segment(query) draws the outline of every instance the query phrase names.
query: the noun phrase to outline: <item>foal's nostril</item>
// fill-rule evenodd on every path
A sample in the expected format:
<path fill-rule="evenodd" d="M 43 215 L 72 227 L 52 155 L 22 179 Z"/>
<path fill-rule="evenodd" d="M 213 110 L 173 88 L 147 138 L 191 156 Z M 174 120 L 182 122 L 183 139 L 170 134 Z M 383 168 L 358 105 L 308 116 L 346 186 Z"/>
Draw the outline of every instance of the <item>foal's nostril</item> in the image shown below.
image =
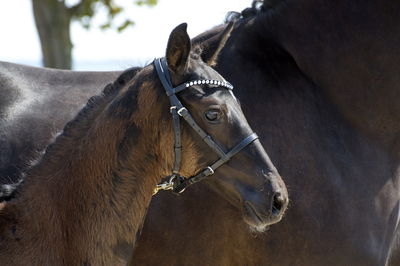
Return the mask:
<path fill-rule="evenodd" d="M 272 211 L 272 215 L 276 216 L 280 215 L 282 210 L 284 207 L 285 203 L 285 199 L 280 192 L 278 192 L 273 196 Z"/>

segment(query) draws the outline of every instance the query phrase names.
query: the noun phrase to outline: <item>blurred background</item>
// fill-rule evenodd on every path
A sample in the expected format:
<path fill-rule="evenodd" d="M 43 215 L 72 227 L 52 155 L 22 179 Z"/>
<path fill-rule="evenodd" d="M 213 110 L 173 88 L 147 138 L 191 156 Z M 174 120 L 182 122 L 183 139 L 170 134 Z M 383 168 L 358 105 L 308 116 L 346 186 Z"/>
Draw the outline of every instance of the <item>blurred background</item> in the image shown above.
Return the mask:
<path fill-rule="evenodd" d="M 113 0 L 0 0 L 0 61 L 6 61 L 36 66 L 45 66 L 59 68 L 79 70 L 121 70 L 133 66 L 146 64 L 156 57 L 164 55 L 168 37 L 174 27 L 183 22 L 188 22 L 188 34 L 192 37 L 214 26 L 223 23 L 227 11 L 239 11 L 251 5 L 251 0 Z"/>

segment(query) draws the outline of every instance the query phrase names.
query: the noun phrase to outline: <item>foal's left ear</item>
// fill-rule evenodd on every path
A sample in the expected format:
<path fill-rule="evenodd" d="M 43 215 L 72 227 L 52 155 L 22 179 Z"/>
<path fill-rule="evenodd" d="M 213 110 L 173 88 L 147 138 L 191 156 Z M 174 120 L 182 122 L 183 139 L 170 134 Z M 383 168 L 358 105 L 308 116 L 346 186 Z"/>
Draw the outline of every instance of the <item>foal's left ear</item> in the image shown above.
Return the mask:
<path fill-rule="evenodd" d="M 166 53 L 166 59 L 169 67 L 172 72 L 176 74 L 181 74 L 186 68 L 191 48 L 191 42 L 187 32 L 187 23 L 182 23 L 174 29 L 171 33 L 169 37 Z"/>

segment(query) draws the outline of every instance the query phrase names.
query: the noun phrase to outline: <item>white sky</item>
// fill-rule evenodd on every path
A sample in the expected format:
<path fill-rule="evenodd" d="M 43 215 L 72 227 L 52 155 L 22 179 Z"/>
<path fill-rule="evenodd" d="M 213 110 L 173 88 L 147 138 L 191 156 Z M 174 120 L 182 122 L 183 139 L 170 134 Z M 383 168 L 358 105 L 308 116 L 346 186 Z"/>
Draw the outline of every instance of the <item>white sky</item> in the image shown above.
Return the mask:
<path fill-rule="evenodd" d="M 232 10 L 240 11 L 251 4 L 251 0 L 159 0 L 158 5 L 152 8 L 144 7 L 137 7 L 132 4 L 133 0 L 118 0 L 127 9 L 121 18 L 125 16 L 135 21 L 136 25 L 119 34 L 112 30 L 102 31 L 95 26 L 105 21 L 102 14 L 96 16 L 94 27 L 89 31 L 85 30 L 77 22 L 72 25 L 72 38 L 74 45 L 73 55 L 76 63 L 75 69 L 85 69 L 89 70 L 104 69 L 104 66 L 99 66 L 92 64 L 84 66 L 79 62 L 115 62 L 106 65 L 114 69 L 122 69 L 130 66 L 128 62 L 132 62 L 131 65 L 145 63 L 155 57 L 164 55 L 165 48 L 169 34 L 174 27 L 183 22 L 188 22 L 188 34 L 192 37 L 222 22 L 227 12 Z M 34 23 L 30 0 L 0 0 L 0 60 L 21 63 L 37 65 L 41 63 L 41 55 L 38 37 Z"/>

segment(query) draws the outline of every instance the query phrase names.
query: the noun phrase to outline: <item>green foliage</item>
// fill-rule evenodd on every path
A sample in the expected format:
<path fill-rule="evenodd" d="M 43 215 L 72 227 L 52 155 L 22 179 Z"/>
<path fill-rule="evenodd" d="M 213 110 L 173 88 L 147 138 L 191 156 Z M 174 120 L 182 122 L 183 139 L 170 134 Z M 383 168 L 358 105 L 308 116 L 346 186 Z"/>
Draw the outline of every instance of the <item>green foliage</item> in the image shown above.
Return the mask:
<path fill-rule="evenodd" d="M 152 6 L 156 5 L 158 1 L 156 0 L 136 0 L 135 2 L 138 6 L 149 5 L 147 6 Z"/>
<path fill-rule="evenodd" d="M 91 22 L 93 17 L 99 9 L 105 9 L 107 16 L 107 21 L 100 26 L 101 29 L 106 29 L 115 28 L 119 33 L 128 27 L 134 25 L 133 21 L 127 18 L 119 25 L 116 26 L 114 25 L 115 17 L 122 14 L 125 9 L 121 6 L 117 5 L 114 0 L 80 0 L 78 3 L 70 7 L 69 6 L 70 14 L 71 18 L 80 22 L 83 27 L 87 29 L 91 28 Z M 159 0 L 135 0 L 131 3 L 140 6 L 155 6 Z"/>
<path fill-rule="evenodd" d="M 124 23 L 117 27 L 117 31 L 120 32 L 121 32 L 128 27 L 134 25 L 134 22 L 128 19 L 124 21 Z"/>

